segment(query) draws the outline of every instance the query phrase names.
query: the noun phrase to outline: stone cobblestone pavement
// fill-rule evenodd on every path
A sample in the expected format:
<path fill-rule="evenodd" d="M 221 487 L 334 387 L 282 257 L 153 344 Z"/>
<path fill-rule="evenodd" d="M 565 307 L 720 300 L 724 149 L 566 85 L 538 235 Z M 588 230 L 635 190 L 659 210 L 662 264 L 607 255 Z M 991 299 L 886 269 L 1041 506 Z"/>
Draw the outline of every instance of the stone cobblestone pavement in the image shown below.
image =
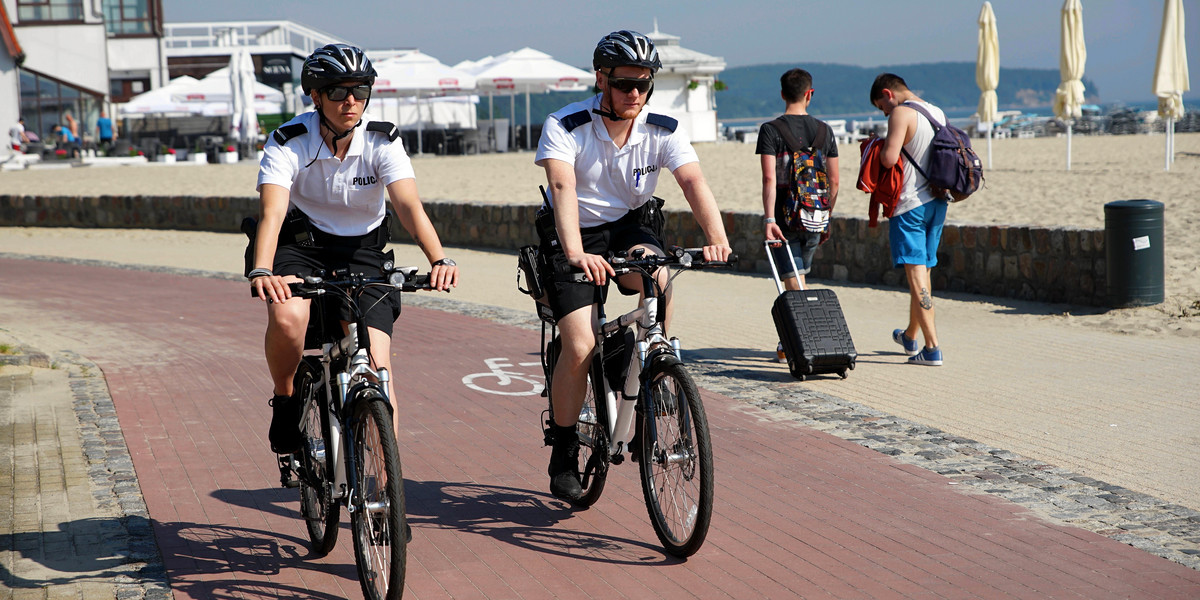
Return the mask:
<path fill-rule="evenodd" d="M 3 587 L 0 598 L 19 600 L 73 598 L 86 600 L 118 598 L 131 600 L 169 597 L 169 590 L 141 491 L 102 374 L 91 362 L 69 351 L 49 356 L 24 345 L 0 329 L 0 457 L 0 489 L 12 491 L 0 496 L 0 565 Z"/>

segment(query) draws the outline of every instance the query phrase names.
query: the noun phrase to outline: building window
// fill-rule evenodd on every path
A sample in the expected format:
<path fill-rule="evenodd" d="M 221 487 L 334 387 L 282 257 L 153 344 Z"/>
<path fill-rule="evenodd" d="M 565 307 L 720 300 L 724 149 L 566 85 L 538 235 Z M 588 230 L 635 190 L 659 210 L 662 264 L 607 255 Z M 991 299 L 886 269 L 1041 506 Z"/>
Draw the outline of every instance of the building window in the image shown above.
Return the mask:
<path fill-rule="evenodd" d="M 149 78 L 142 78 L 138 79 L 112 79 L 110 82 L 110 97 L 112 102 L 127 102 L 129 99 L 150 89 L 150 82 Z"/>
<path fill-rule="evenodd" d="M 158 16 L 160 12 L 160 0 L 103 0 L 106 28 L 108 33 L 113 36 L 134 35 L 150 35 L 158 32 Z"/>
<path fill-rule="evenodd" d="M 43 22 L 83 22 L 83 0 L 17 0 L 18 18 L 20 23 Z"/>
<path fill-rule="evenodd" d="M 64 115 L 71 114 L 78 123 L 80 137 L 91 135 L 89 127 L 93 127 L 102 99 L 90 92 L 39 74 L 19 68 L 19 75 L 21 114 L 25 119 L 26 129 L 34 133 L 45 143 L 53 143 L 54 137 L 51 132 L 55 126 L 67 123 Z"/>

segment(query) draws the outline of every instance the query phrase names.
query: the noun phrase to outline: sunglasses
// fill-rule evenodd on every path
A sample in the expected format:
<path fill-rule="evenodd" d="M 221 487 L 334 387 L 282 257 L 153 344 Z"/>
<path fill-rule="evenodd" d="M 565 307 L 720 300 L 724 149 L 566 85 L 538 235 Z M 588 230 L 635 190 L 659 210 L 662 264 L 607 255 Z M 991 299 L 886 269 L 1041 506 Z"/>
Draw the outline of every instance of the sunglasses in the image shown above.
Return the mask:
<path fill-rule="evenodd" d="M 345 100 L 349 94 L 353 94 L 354 98 L 358 100 L 365 100 L 369 98 L 371 94 L 371 85 L 363 84 L 348 87 L 338 86 L 332 86 L 324 88 L 324 94 L 330 101 L 339 102 Z"/>
<path fill-rule="evenodd" d="M 630 78 L 619 78 L 611 77 L 608 79 L 610 86 L 624 93 L 631 93 L 635 88 L 639 93 L 644 94 L 649 91 L 653 83 L 652 79 Z"/>

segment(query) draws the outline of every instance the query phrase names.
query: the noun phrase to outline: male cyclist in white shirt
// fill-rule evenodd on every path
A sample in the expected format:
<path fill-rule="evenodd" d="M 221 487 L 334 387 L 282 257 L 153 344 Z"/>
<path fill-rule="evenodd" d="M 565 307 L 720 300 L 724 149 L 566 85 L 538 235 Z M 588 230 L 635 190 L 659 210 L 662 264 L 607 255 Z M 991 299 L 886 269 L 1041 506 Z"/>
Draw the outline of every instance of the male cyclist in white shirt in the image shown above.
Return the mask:
<path fill-rule="evenodd" d="M 584 396 L 589 359 L 593 350 L 597 305 L 603 301 L 600 286 L 615 272 L 603 254 L 640 248 L 649 253 L 663 254 L 661 235 L 641 219 L 661 174 L 669 169 L 680 186 L 709 244 L 704 247 L 704 260 L 725 261 L 731 251 L 716 203 L 705 180 L 693 148 L 673 118 L 643 110 L 653 89 L 653 78 L 662 63 L 652 41 L 640 33 L 624 30 L 606 35 L 595 48 L 593 58 L 599 95 L 556 111 L 545 122 L 535 162 L 545 169 L 549 186 L 549 209 L 553 209 L 554 231 L 540 230 L 542 252 L 557 273 L 581 269 L 589 282 L 552 281 L 548 286 L 548 300 L 559 328 L 561 349 L 552 378 L 551 396 L 554 404 L 553 443 L 549 469 L 551 494 L 565 500 L 577 500 L 582 492 L 577 470 L 579 445 L 576 427 Z M 631 274 L 622 287 L 634 290 L 641 286 Z M 667 289 L 667 318 L 671 313 L 671 295 Z"/>

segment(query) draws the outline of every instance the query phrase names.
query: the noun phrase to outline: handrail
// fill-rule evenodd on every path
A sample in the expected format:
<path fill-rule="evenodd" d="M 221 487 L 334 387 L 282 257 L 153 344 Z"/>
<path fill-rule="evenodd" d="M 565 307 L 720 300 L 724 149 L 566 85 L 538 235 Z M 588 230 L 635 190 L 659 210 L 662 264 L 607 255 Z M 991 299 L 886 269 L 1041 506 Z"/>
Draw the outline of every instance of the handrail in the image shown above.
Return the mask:
<path fill-rule="evenodd" d="M 294 22 L 286 21 L 242 21 L 173 23 L 165 24 L 163 42 L 168 54 L 173 49 L 190 49 L 271 46 L 290 46 L 300 55 L 307 55 L 317 48 L 328 43 L 343 41 L 335 36 Z"/>

